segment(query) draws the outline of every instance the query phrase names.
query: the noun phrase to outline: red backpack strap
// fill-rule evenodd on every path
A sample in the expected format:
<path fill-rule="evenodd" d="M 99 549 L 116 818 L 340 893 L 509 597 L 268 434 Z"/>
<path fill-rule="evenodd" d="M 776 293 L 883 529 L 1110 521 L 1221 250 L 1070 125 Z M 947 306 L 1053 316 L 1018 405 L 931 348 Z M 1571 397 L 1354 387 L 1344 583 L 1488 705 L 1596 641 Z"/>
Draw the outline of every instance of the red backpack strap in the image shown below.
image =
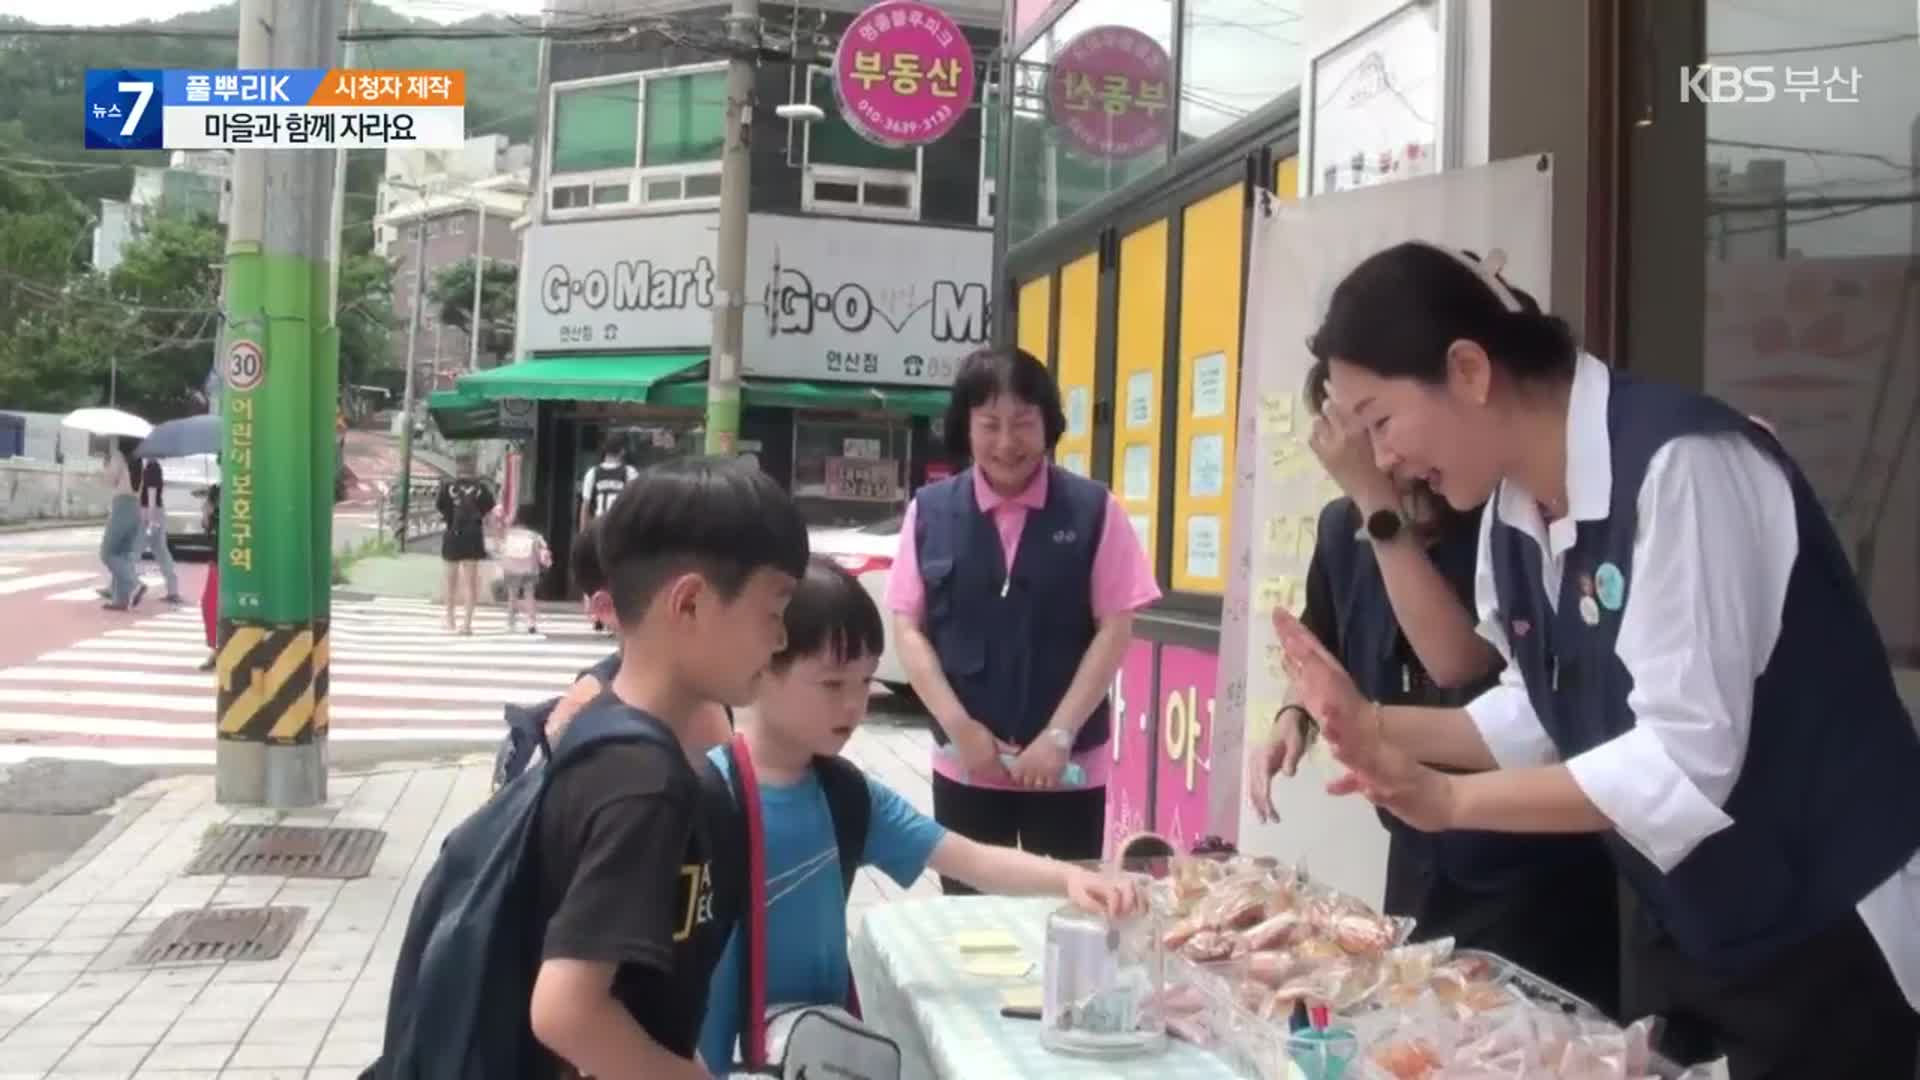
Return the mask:
<path fill-rule="evenodd" d="M 766 1009 L 766 877 L 762 810 L 756 774 L 745 737 L 736 731 L 730 743 L 746 821 L 748 854 L 747 901 L 742 917 L 744 966 L 741 1037 L 742 1058 L 750 1068 L 764 1068 L 767 1054 L 765 1019 Z"/>

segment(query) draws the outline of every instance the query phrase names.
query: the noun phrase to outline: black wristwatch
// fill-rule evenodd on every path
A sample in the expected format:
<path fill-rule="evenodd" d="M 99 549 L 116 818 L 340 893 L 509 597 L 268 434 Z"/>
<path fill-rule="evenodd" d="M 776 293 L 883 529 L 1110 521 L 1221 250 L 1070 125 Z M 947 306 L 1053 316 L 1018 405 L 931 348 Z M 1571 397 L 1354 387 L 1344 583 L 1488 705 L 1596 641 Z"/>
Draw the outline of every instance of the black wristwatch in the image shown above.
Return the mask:
<path fill-rule="evenodd" d="M 1398 537 L 1404 529 L 1405 521 L 1400 513 L 1391 509 L 1381 509 L 1369 514 L 1365 520 L 1365 531 L 1370 539 L 1378 543 L 1390 542 Z"/>

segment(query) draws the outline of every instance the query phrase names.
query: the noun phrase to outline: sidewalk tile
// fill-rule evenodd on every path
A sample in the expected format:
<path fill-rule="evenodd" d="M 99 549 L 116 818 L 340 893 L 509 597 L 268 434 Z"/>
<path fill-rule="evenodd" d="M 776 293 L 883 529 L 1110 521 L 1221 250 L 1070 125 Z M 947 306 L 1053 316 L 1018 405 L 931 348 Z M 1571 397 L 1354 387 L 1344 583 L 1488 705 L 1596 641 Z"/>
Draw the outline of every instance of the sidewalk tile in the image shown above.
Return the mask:
<path fill-rule="evenodd" d="M 251 1035 L 241 1043 L 228 1063 L 230 1069 L 287 1069 L 304 1070 L 312 1065 L 320 1047 L 321 1039 L 317 1033 L 291 1037 L 296 1034 L 289 1031 L 287 1039 L 261 1040 Z"/>
<path fill-rule="evenodd" d="M 143 1070 L 186 1070 L 205 1076 L 215 1075 L 225 1066 L 235 1050 L 237 1040 L 203 1044 L 166 1042 L 159 1043 L 143 1064 Z"/>
<path fill-rule="evenodd" d="M 172 1025 L 161 1044 L 165 1046 L 170 1044 L 191 1045 L 222 1044 L 231 1047 L 242 1040 L 253 1022 L 253 1015 L 235 1016 L 223 1019 L 200 1019 L 192 1016 L 190 1011 Z"/>
<path fill-rule="evenodd" d="M 81 1042 L 55 1065 L 55 1073 L 118 1073 L 124 1077 L 136 1070 L 150 1051 L 150 1046 L 96 1046 Z"/>
<path fill-rule="evenodd" d="M 105 1047 L 110 1048 L 136 1047 L 144 1049 L 150 1048 L 162 1040 L 173 1023 L 172 1019 L 145 1019 L 136 1021 L 116 1020 L 109 1016 L 96 1025 L 78 1044 L 81 1048 Z"/>

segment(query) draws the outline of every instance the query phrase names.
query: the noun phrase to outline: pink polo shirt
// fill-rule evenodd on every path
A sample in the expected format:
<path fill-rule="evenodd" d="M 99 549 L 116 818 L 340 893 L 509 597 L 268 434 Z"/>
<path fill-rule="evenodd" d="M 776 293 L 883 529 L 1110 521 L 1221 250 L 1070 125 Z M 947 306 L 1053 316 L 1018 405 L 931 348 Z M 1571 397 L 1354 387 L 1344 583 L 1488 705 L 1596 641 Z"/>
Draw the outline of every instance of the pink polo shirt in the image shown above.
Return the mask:
<path fill-rule="evenodd" d="M 1135 611 L 1156 601 L 1161 595 L 1143 547 L 1118 499 L 1110 494 L 1101 536 L 1091 569 L 1092 614 L 1096 620 L 1116 614 Z M 1007 567 L 1012 567 L 1029 510 L 1045 506 L 1050 470 L 1041 467 L 1030 486 L 1011 499 L 994 492 L 978 469 L 972 471 L 975 497 L 979 507 L 993 519 L 1000 538 Z M 910 505 L 902 523 L 897 553 L 889 574 L 886 602 L 891 611 L 924 622 L 925 592 L 914 539 L 917 500 Z M 1104 744 L 1078 752 L 1072 759 L 1083 768 L 1086 787 L 1103 786 L 1107 781 L 1111 760 Z M 933 771 L 952 780 L 986 788 L 1009 789 L 1017 785 L 972 779 L 954 760 L 936 751 L 933 757 Z"/>

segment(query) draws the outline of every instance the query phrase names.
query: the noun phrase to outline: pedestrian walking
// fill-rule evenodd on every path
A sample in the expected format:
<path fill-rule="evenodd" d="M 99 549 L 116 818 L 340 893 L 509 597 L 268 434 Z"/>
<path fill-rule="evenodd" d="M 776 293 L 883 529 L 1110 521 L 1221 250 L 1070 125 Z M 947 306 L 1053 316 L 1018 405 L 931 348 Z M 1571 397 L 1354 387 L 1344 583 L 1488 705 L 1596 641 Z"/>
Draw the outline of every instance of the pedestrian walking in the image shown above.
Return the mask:
<path fill-rule="evenodd" d="M 500 563 L 506 589 L 508 610 L 508 630 L 514 631 L 523 606 L 526 614 L 529 634 L 538 634 L 538 614 L 535 589 L 540 573 L 552 565 L 552 555 L 544 537 L 532 527 L 536 514 L 533 507 L 522 505 L 502 539 L 500 553 Z"/>
<path fill-rule="evenodd" d="M 490 485 L 476 475 L 476 462 L 470 455 L 457 459 L 455 478 L 442 483 L 436 498 L 436 507 L 443 520 L 442 557 L 445 564 L 446 613 L 445 624 L 448 631 L 456 630 L 456 616 L 464 598 L 463 619 L 457 624 L 460 634 L 471 635 L 473 617 L 478 600 L 480 564 L 486 560 L 486 519 L 495 507 L 495 496 Z"/>
<path fill-rule="evenodd" d="M 221 485 L 216 481 L 207 488 L 201 509 L 203 530 L 211 539 L 212 549 L 200 602 L 205 638 L 209 654 L 199 670 L 210 671 L 215 668 L 217 657 L 217 626 L 219 610 L 219 584 L 221 557 L 220 536 L 220 511 Z"/>
<path fill-rule="evenodd" d="M 609 433 L 604 440 L 600 462 L 587 470 L 582 479 L 578 528 L 584 530 L 588 522 L 606 513 L 628 484 L 637 477 L 639 471 L 627 462 L 625 438 L 618 433 Z"/>
<path fill-rule="evenodd" d="M 1330 364 L 1330 395 L 1371 431 L 1379 466 L 1401 476 L 1424 478 L 1457 509 L 1487 502 L 1477 553 L 1476 614 L 1507 666 L 1500 684 L 1461 709 L 1382 706 L 1368 698 L 1312 633 L 1282 610 L 1273 616 L 1296 685 L 1348 773 L 1333 790 L 1358 792 L 1418 828 L 1600 835 L 1639 906 L 1625 946 L 1624 1017 L 1663 1016 L 1708 1044 L 1682 1064 L 1725 1052 L 1732 1077 L 1913 1077 L 1920 1037 L 1920 741 L 1847 554 L 1802 470 L 1771 433 L 1717 399 L 1620 374 L 1578 348 L 1568 327 L 1513 292 L 1493 266 L 1462 252 L 1410 242 L 1369 257 L 1336 287 L 1311 349 Z"/>
<path fill-rule="evenodd" d="M 955 380 L 944 430 L 949 450 L 971 460 L 969 468 L 919 490 L 904 519 L 886 598 L 895 619 L 896 641 L 913 687 L 936 721 L 932 792 L 936 821 L 969 839 L 1073 861 L 1101 856 L 1111 729 L 1108 690 L 1131 639 L 1133 613 L 1161 596 L 1140 540 L 1111 491 L 1048 461 L 1067 424 L 1057 387 L 1044 365 L 1023 350 L 987 348 L 967 358 Z M 947 893 L 973 892 L 964 882 L 942 876 Z"/>
<path fill-rule="evenodd" d="M 150 554 L 162 575 L 166 589 L 165 600 L 169 605 L 179 605 L 185 602 L 179 591 L 177 570 L 167 541 L 167 519 L 165 507 L 165 474 L 159 459 L 148 458 L 142 466 L 138 488 L 141 523 L 142 556 Z"/>
<path fill-rule="evenodd" d="M 108 520 L 102 535 L 99 556 L 109 575 L 105 610 L 126 611 L 140 604 L 147 587 L 139 581 L 135 561 L 141 526 L 141 515 L 136 487 L 138 472 L 133 452 L 139 441 L 126 437 L 118 437 L 109 445 L 104 458 L 104 479 L 111 494 Z"/>

